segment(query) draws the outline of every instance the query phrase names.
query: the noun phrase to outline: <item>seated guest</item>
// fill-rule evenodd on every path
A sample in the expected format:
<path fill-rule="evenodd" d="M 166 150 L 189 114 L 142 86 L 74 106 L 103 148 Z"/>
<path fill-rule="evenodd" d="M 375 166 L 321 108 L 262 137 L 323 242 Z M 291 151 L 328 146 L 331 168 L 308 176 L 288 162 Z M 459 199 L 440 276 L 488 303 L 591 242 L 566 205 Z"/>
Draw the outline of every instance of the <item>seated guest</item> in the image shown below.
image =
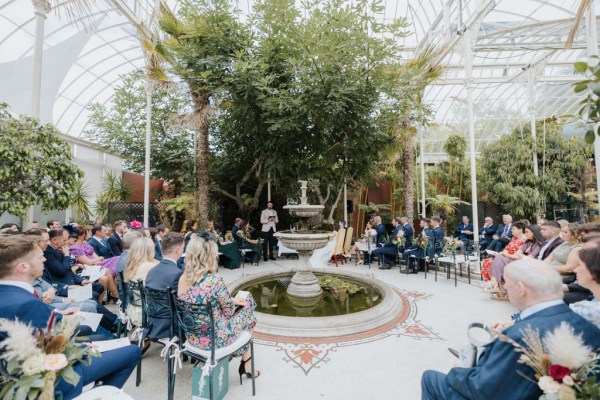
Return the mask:
<path fill-rule="evenodd" d="M 165 234 L 168 233 L 168 229 L 165 225 L 161 224 L 160 224 L 156 226 L 154 235 L 152 237 L 155 243 L 155 259 L 159 260 L 159 262 L 162 258 L 161 241 Z"/>
<path fill-rule="evenodd" d="M 444 232 L 442 230 L 440 225 L 442 221 L 440 217 L 434 215 L 430 220 L 430 225 L 432 236 L 432 241 L 431 245 L 428 249 L 427 257 L 433 258 L 436 255 L 440 254 L 443 247 Z"/>
<path fill-rule="evenodd" d="M 560 237 L 561 231 L 561 227 L 556 221 L 552 221 L 548 220 L 541 227 L 542 235 L 546 241 L 544 245 L 540 251 L 537 258 L 540 260 L 545 260 L 558 246 L 565 241 Z"/>
<path fill-rule="evenodd" d="M 19 229 L 17 224 L 13 223 L 4 223 L 0 228 L 3 232 L 15 232 L 15 233 L 19 232 Z"/>
<path fill-rule="evenodd" d="M 35 220 L 32 220 L 31 228 L 29 229 L 40 229 L 41 227 L 39 221 Z"/>
<path fill-rule="evenodd" d="M 216 262 L 218 249 L 216 243 L 204 234 L 194 235 L 190 241 L 186 255 L 185 270 L 179 281 L 177 293 L 180 299 L 193 304 L 201 304 L 209 301 L 213 306 L 216 333 L 214 332 L 217 348 L 224 347 L 234 342 L 242 331 L 252 332 L 256 322 L 254 311 L 256 304 L 252 297 L 242 298 L 232 298 L 222 277 L 216 275 L 217 266 Z M 211 347 L 211 327 L 205 322 L 209 319 L 204 317 L 199 320 L 195 332 L 185 332 L 189 344 L 208 351 Z M 236 352 L 233 356 L 241 356 L 239 370 L 240 380 L 243 374 L 251 378 L 251 366 L 248 362 L 252 356 L 247 345 Z M 255 371 L 255 377 L 259 376 L 261 372 Z M 200 337 L 199 332 L 203 332 Z"/>
<path fill-rule="evenodd" d="M 472 242 L 474 238 L 474 233 L 473 235 L 474 230 L 473 225 L 469 220 L 469 216 L 462 216 L 462 223 L 458 224 L 455 230 L 454 236 L 458 239 L 462 241 L 468 240 Z"/>
<path fill-rule="evenodd" d="M 493 238 L 497 230 L 497 226 L 493 222 L 493 218 L 489 217 L 485 217 L 483 226 L 479 232 L 479 238 L 480 252 L 484 252 L 485 250 L 494 239 Z"/>
<path fill-rule="evenodd" d="M 59 221 L 55 219 L 50 219 L 52 220 L 48 220 L 46 224 L 47 225 L 47 229 L 48 231 L 54 229 L 59 229 L 61 228 L 60 221 Z"/>
<path fill-rule="evenodd" d="M 232 236 L 234 238 L 238 237 L 237 236 L 238 231 L 240 230 L 242 226 L 242 222 L 243 222 L 241 218 L 237 218 L 236 217 L 235 222 L 231 230 Z"/>
<path fill-rule="evenodd" d="M 100 224 L 95 224 L 92 228 L 91 232 L 93 236 L 87 240 L 88 244 L 93 248 L 94 252 L 98 257 L 102 257 L 106 260 L 115 256 L 112 251 L 110 246 L 105 237 L 105 228 Z"/>
<path fill-rule="evenodd" d="M 380 259 L 381 263 L 379 269 L 386 270 L 391 268 L 392 261 L 392 257 L 398 255 L 398 246 L 394 243 L 397 239 L 397 236 L 401 233 L 403 236 L 404 232 L 400 223 L 400 218 L 393 218 L 392 223 L 394 229 L 388 241 L 377 248 L 371 253 Z"/>
<path fill-rule="evenodd" d="M 72 269 L 69 250 L 65 245 L 66 240 L 63 233 L 64 229 L 57 229 L 49 231 L 49 245 L 44 252 L 45 261 L 44 276 L 45 280 L 52 284 L 59 283 L 63 284 L 67 286 L 74 285 L 83 285 L 92 284 L 93 296 L 95 300 L 100 299 L 100 295 L 105 291 L 105 286 L 101 285 L 103 280 L 107 287 L 106 277 L 101 277 L 98 284 L 89 282 L 80 276 L 74 273 Z"/>
<path fill-rule="evenodd" d="M 412 227 L 409 223 L 409 222 L 408 218 L 403 216 L 404 217 L 400 217 L 400 223 L 404 232 L 404 236 L 405 240 L 404 248 L 408 248 L 412 247 L 412 243 L 414 234 L 414 231 Z"/>
<path fill-rule="evenodd" d="M 217 229 L 216 229 L 213 220 L 207 221 L 205 232 L 216 242 L 217 242 L 219 255 L 220 262 L 225 268 L 232 269 L 240 268 L 241 264 L 241 254 L 239 250 L 239 246 L 236 240 L 229 242 L 222 240 Z"/>
<path fill-rule="evenodd" d="M 559 220 L 555 221 L 560 225 L 561 229 L 570 224 L 569 223 L 567 220 L 563 219 L 559 219 Z M 537 224 L 541 226 L 543 224 L 539 224 L 539 223 Z M 561 236 L 562 238 L 562 235 Z"/>
<path fill-rule="evenodd" d="M 34 238 L 23 236 L 0 237 L 0 295 L 5 299 L 10 297 L 11 301 L 0 302 L 0 318 L 17 319 L 25 323 L 30 323 L 33 328 L 45 328 L 51 313 L 48 307 L 35 297 L 32 285 L 35 278 L 41 276 L 44 266 L 44 257 L 42 251 L 36 243 Z M 119 349 L 105 352 L 97 356 L 93 356 L 88 366 L 77 362 L 73 367 L 74 371 L 80 378 L 76 386 L 72 386 L 63 380 L 59 381 L 56 388 L 62 394 L 64 399 L 72 399 L 81 394 L 83 386 L 99 381 L 106 385 L 122 388 L 141 357 L 140 349 L 136 346 L 130 345 Z M 58 310 L 57 313 L 72 314 L 69 310 L 62 311 Z"/>
<path fill-rule="evenodd" d="M 484 287 L 487 291 L 495 291 L 498 286 L 496 279 L 491 276 L 492 265 L 497 257 L 502 256 L 512 260 L 518 259 L 514 255 L 518 252 L 526 240 L 525 233 L 525 224 L 519 222 L 512 225 L 511 232 L 512 239 L 502 252 L 494 257 L 491 257 L 484 260 L 482 264 L 482 276 L 484 280 L 488 282 Z"/>
<path fill-rule="evenodd" d="M 387 233 L 385 227 L 382 222 L 382 220 L 380 216 L 374 216 L 373 219 L 374 229 L 376 230 L 377 234 L 376 243 L 377 247 L 378 247 L 385 243 L 387 239 Z"/>
<path fill-rule="evenodd" d="M 577 232 L 577 224 L 568 224 L 561 228 L 561 238 L 565 241 L 559 245 L 546 257 L 544 261 L 555 268 L 563 277 L 563 283 L 570 283 L 575 280 L 574 270 L 579 262 L 577 254 L 581 246 Z"/>
<path fill-rule="evenodd" d="M 185 220 L 182 229 L 181 233 L 184 237 L 184 254 L 187 247 L 187 245 L 192 235 L 197 231 L 198 227 L 197 223 L 193 220 Z"/>
<path fill-rule="evenodd" d="M 581 285 L 576 281 L 567 284 L 563 284 L 564 300 L 565 304 L 572 304 L 577 302 L 586 300 L 590 301 L 594 299 L 593 293 L 588 289 Z M 582 244 L 581 249 L 586 248 L 591 248 L 600 245 L 600 236 L 592 234 L 594 233 L 583 236 L 579 236 Z M 577 255 L 577 265 L 581 264 Z M 578 235 L 581 231 L 578 228 Z"/>
<path fill-rule="evenodd" d="M 114 256 L 120 256 L 123 250 L 122 240 L 122 236 L 123 236 L 127 229 L 127 223 L 123 220 L 118 220 L 113 225 L 113 232 L 107 240 L 110 247 L 111 251 Z"/>
<path fill-rule="evenodd" d="M 453 399 L 537 399 L 543 394 L 537 383 L 536 372 L 531 368 L 518 362 L 523 353 L 516 352 L 513 345 L 497 338 L 487 346 L 476 366 L 471 368 L 452 368 L 447 375 L 436 371 L 426 371 L 422 377 L 422 400 Z M 522 259 L 508 265 L 505 272 L 506 286 L 510 302 L 520 311 L 514 324 L 504 329 L 503 334 L 523 346 L 523 332 L 526 328 L 537 330 L 543 333 L 552 331 L 562 323 L 567 322 L 581 338 L 584 343 L 594 349 L 600 348 L 600 330 L 594 325 L 572 311 L 562 301 L 561 279 L 558 273 L 541 261 L 533 259 Z"/>
<path fill-rule="evenodd" d="M 575 269 L 577 281 L 581 286 L 589 290 L 593 295 L 593 299 L 581 301 L 571 304 L 570 307 L 573 311 L 600 327 L 600 240 L 597 239 L 585 244 L 585 248 L 575 252 L 575 256 L 579 261 Z"/>
<path fill-rule="evenodd" d="M 237 231 L 234 237 L 237 239 L 239 248 L 241 249 L 250 250 L 246 253 L 246 257 L 249 257 L 249 261 L 253 264 L 258 265 L 262 249 L 262 247 L 259 243 L 259 241 L 255 234 L 255 230 L 248 221 L 243 221 L 243 219 L 240 223 L 240 227 Z"/>
<path fill-rule="evenodd" d="M 99 265 L 107 270 L 107 276 L 111 282 L 116 272 L 116 267 L 119 257 L 115 257 L 105 258 L 96 254 L 93 247 L 85 241 L 86 231 L 83 227 L 79 227 L 74 230 L 76 236 L 73 244 L 69 248 L 70 254 L 76 257 L 77 262 L 85 266 L 94 266 Z M 111 292 L 116 293 L 116 288 L 114 284 L 108 287 Z"/>
<path fill-rule="evenodd" d="M 498 226 L 496 233 L 492 236 L 492 240 L 486 249 L 492 250 L 496 252 L 501 252 L 512 239 L 512 234 L 511 230 L 512 226 L 512 216 L 508 215 L 503 215 L 503 223 Z"/>
<path fill-rule="evenodd" d="M 366 252 L 369 253 L 376 249 L 375 245 L 376 241 L 377 233 L 372 227 L 371 221 L 368 221 L 366 225 L 363 237 L 359 240 L 355 242 L 353 247 L 348 251 L 349 255 L 356 253 L 358 263 L 362 263 L 362 252 Z M 367 254 L 367 257 L 370 257 L 370 254 Z"/>
<path fill-rule="evenodd" d="M 541 233 L 541 228 L 536 225 L 530 225 L 525 227 L 524 232 L 520 229 L 522 222 L 516 222 L 513 226 L 513 237 L 518 237 L 521 241 L 524 237 L 524 242 L 514 253 L 510 254 L 506 249 L 500 254 L 495 257 L 491 267 L 491 275 L 497 284 L 497 288 L 488 290 L 492 293 L 490 298 L 494 300 L 503 300 L 508 301 L 507 294 L 504 288 L 504 271 L 506 266 L 512 262 L 527 257 L 532 258 L 536 258 L 544 242 Z"/>
<path fill-rule="evenodd" d="M 134 241 L 130 248 L 124 273 L 124 282 L 135 282 L 140 281 L 145 282 L 148 272 L 159 263 L 154 258 L 154 244 L 150 238 L 140 237 Z M 133 325 L 137 326 L 141 326 L 142 322 L 142 312 L 140 295 L 139 290 L 133 294 L 135 305 L 128 301 L 127 309 L 127 313 Z"/>
<path fill-rule="evenodd" d="M 422 229 L 415 242 L 413 242 L 413 246 L 409 249 L 404 251 L 402 255 L 407 264 L 408 271 L 412 273 L 418 273 L 418 268 L 412 266 L 413 258 L 422 259 L 426 256 L 425 250 L 429 248 L 429 244 L 426 246 L 424 245 L 425 237 L 427 237 L 426 241 L 429 242 L 433 240 L 433 235 L 429 227 L 430 220 L 426 218 L 421 218 L 420 222 L 420 226 Z"/>
<path fill-rule="evenodd" d="M 169 289 L 177 290 L 182 271 L 177 265 L 177 262 L 183 253 L 184 237 L 180 234 L 176 232 L 170 232 L 163 238 L 162 243 L 163 259 L 153 268 L 147 273 L 146 277 L 145 286 L 151 289 L 165 291 Z M 168 319 L 148 318 L 148 326 L 144 336 L 153 339 L 169 338 L 170 321 Z M 168 307 L 168 303 L 164 304 Z"/>
<path fill-rule="evenodd" d="M 116 273 L 124 272 L 129 251 L 132 244 L 136 239 L 142 237 L 141 233 L 137 231 L 130 231 L 125 233 L 123 237 L 123 253 L 119 257 L 116 267 Z"/>

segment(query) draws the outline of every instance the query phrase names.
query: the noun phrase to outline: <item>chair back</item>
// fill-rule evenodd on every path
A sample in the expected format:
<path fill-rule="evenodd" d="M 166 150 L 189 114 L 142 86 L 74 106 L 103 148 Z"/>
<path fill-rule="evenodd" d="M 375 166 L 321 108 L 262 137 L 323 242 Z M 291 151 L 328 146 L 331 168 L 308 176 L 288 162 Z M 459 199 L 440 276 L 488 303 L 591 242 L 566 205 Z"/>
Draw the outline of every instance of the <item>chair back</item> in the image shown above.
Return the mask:
<path fill-rule="evenodd" d="M 215 328 L 213 310 L 211 302 L 206 300 L 202 303 L 191 303 L 187 301 L 179 299 L 176 292 L 172 289 L 171 297 L 176 313 L 178 325 L 178 334 L 180 338 L 184 338 L 186 334 L 192 334 L 199 338 L 209 335 L 211 342 L 211 364 L 214 364 L 216 343 L 215 338 Z M 207 323 L 210 327 L 210 332 L 202 331 L 202 329 Z"/>
<path fill-rule="evenodd" d="M 145 318 L 167 319 L 170 321 L 169 330 L 170 338 L 175 337 L 175 311 L 170 298 L 170 289 L 169 287 L 165 290 L 152 289 L 142 285 L 142 297 L 145 308 L 144 309 L 144 313 Z"/>
<path fill-rule="evenodd" d="M 348 253 L 351 247 L 351 246 L 353 231 L 353 227 L 348 227 L 347 230 L 343 246 L 343 253 Z"/>
<path fill-rule="evenodd" d="M 125 311 L 127 304 L 127 284 L 124 279 L 124 276 L 123 271 L 116 273 L 116 278 L 118 293 L 119 298 L 121 302 L 121 311 Z"/>
<path fill-rule="evenodd" d="M 343 253 L 344 240 L 345 236 L 346 229 L 344 228 L 340 228 L 337 233 L 336 240 L 336 244 L 334 248 L 333 255 L 339 255 Z"/>
<path fill-rule="evenodd" d="M 143 292 L 144 285 L 142 280 L 138 280 L 131 282 L 127 282 L 127 304 L 136 307 L 140 307 L 142 311 L 142 327 L 147 327 L 147 319 L 145 309 L 146 309 L 145 305 L 144 290 Z"/>

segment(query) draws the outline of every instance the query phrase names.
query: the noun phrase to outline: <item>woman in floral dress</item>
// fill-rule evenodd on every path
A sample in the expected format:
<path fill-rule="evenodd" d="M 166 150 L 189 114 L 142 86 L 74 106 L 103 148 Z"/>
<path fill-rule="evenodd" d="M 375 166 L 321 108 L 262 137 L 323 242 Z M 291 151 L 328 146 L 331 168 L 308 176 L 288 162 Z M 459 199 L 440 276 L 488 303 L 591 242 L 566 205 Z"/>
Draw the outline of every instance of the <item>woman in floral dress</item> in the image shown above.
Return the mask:
<path fill-rule="evenodd" d="M 524 234 L 525 228 L 525 224 L 517 222 L 512 227 L 513 238 L 501 253 L 496 256 L 497 257 L 503 256 L 509 258 L 513 257 L 516 252 L 520 250 L 521 246 L 524 244 L 526 239 Z M 492 264 L 494 263 L 495 257 L 485 259 L 482 265 L 482 275 L 484 280 L 490 282 L 486 288 L 492 290 L 497 288 L 497 282 L 493 280 L 491 274 Z"/>
<path fill-rule="evenodd" d="M 186 253 L 184 272 L 179 281 L 178 288 L 178 297 L 182 300 L 190 303 L 199 304 L 209 300 L 212 307 L 214 316 L 216 347 L 221 348 L 233 343 L 242 331 L 252 332 L 256 322 L 254 311 L 256 304 L 251 295 L 245 298 L 232 298 L 222 277 L 216 275 L 218 247 L 207 233 L 192 235 Z M 197 330 L 206 334 L 199 336 L 190 332 L 186 332 L 187 341 L 192 345 L 208 351 L 211 347 L 211 337 L 210 326 L 207 322 L 209 318 L 201 318 L 197 323 Z M 240 377 L 244 374 L 251 378 L 249 361 L 251 357 L 248 346 L 244 346 L 233 355 L 242 357 L 239 369 Z M 255 377 L 261 375 L 257 370 Z"/>

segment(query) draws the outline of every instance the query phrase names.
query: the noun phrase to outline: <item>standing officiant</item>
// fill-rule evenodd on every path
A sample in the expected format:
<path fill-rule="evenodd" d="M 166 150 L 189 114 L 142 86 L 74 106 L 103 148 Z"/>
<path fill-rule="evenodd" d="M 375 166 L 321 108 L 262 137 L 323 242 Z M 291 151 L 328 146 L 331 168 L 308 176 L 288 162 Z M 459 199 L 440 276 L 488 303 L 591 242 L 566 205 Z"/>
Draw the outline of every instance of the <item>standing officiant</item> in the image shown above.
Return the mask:
<path fill-rule="evenodd" d="M 274 260 L 273 252 L 274 240 L 274 236 L 273 236 L 276 231 L 276 223 L 278 223 L 278 219 L 277 212 L 273 209 L 273 205 L 272 201 L 268 201 L 267 208 L 262 211 L 260 221 L 262 225 L 261 234 L 262 239 L 263 237 L 263 255 L 264 261 L 267 261 L 267 250 L 269 259 Z"/>

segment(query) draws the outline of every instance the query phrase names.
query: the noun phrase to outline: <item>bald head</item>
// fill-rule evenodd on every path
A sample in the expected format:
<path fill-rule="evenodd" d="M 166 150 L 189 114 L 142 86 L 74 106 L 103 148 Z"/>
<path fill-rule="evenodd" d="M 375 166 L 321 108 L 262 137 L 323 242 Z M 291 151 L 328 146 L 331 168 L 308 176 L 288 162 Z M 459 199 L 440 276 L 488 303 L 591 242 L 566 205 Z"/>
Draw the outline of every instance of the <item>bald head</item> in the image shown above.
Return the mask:
<path fill-rule="evenodd" d="M 504 272 L 505 286 L 511 303 L 522 310 L 532 305 L 543 302 L 553 300 L 560 300 L 563 296 L 561 275 L 558 272 L 547 264 L 541 261 L 533 259 L 523 259 L 511 263 L 506 267 Z"/>

